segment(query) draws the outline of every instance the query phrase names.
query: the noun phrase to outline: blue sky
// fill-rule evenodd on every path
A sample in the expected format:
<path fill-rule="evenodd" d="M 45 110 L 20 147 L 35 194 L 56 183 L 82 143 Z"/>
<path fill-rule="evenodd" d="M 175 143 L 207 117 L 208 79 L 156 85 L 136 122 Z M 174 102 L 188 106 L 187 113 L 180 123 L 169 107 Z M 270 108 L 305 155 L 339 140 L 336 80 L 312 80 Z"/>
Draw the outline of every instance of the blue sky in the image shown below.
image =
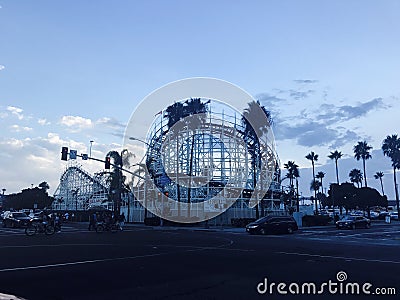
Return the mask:
<path fill-rule="evenodd" d="M 380 147 L 386 135 L 399 133 L 398 117 L 400 110 L 399 90 L 400 66 L 400 1 L 134 1 L 13 1 L 1 0 L 0 5 L 0 120 L 2 131 L 0 138 L 0 185 L 13 193 L 46 180 L 54 192 L 65 163 L 59 160 L 59 148 L 64 145 L 86 152 L 90 141 L 94 139 L 93 154 L 102 158 L 109 149 L 120 149 L 124 128 L 136 106 L 147 94 L 169 82 L 189 77 L 208 76 L 230 81 L 251 93 L 273 112 L 278 150 L 282 163 L 293 160 L 301 166 L 301 187 L 303 195 L 310 195 L 308 187 L 311 180 L 310 163 L 303 157 L 312 150 L 321 155 L 316 170 L 326 172 L 326 182 L 334 181 L 334 166 L 325 157 L 336 148 L 347 155 L 340 161 L 341 180 L 347 180 L 351 168 L 362 168 L 362 164 L 353 159 L 352 148 L 357 141 L 366 139 L 374 148 L 373 159 L 367 162 L 367 175 L 370 186 L 380 187 L 372 175 L 377 171 L 385 171 L 385 191 L 393 198 L 393 183 L 389 159 L 382 157 Z M 102 167 L 86 161 L 84 167 L 93 171 Z"/>

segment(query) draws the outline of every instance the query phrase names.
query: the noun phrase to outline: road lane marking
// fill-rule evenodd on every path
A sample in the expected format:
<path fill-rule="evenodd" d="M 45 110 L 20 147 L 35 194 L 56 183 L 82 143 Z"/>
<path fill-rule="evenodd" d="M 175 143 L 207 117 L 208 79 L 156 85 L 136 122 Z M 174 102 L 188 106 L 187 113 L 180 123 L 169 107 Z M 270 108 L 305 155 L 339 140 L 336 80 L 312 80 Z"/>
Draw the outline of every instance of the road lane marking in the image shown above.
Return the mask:
<path fill-rule="evenodd" d="M 42 265 L 34 266 L 20 267 L 0 269 L 0 272 L 23 271 L 26 270 L 31 270 L 51 268 L 61 267 L 68 266 L 81 265 L 94 263 L 109 262 L 114 261 L 129 260 L 143 258 L 162 256 L 171 254 L 175 254 L 176 252 L 164 252 L 162 253 L 148 254 L 142 255 L 122 257 L 90 260 L 71 262 L 51 264 Z M 192 246 L 191 249 L 186 250 L 177 252 L 191 252 L 209 250 L 226 250 L 223 248 L 234 244 L 233 240 L 229 240 L 229 243 L 228 243 L 213 247 L 198 247 Z M 92 245 L 94 244 L 89 244 Z"/>
<path fill-rule="evenodd" d="M 47 244 L 29 245 L 14 245 L 0 246 L 0 249 L 9 248 L 27 248 L 46 247 L 55 247 L 74 246 L 115 246 L 115 244 L 110 244 L 99 243 L 95 244 Z"/>
<path fill-rule="evenodd" d="M 305 253 L 287 252 L 275 252 L 275 253 L 287 255 L 303 256 L 310 257 L 324 258 L 335 259 L 340 259 L 352 261 L 374 262 L 379 263 L 383 263 L 400 264 L 400 261 L 386 260 L 371 259 L 359 258 L 349 257 L 337 256 L 325 255 L 313 254 Z"/>
<path fill-rule="evenodd" d="M 50 268 L 79 265 L 86 264 L 102 262 L 116 261 L 121 260 L 125 260 L 150 257 L 159 256 L 169 253 L 160 253 L 158 254 L 151 254 L 135 256 L 123 257 L 113 258 L 103 259 L 89 260 L 72 262 L 62 263 L 52 264 L 33 266 L 12 268 L 0 269 L 0 272 L 18 271 L 29 270 L 41 269 Z"/>

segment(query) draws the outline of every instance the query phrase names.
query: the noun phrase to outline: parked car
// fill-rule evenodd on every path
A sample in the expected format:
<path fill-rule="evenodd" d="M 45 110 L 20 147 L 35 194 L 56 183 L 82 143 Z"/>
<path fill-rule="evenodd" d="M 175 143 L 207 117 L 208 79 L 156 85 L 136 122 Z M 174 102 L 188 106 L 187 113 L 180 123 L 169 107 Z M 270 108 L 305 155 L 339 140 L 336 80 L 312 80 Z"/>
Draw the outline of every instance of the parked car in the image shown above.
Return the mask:
<path fill-rule="evenodd" d="M 297 224 L 293 217 L 289 216 L 266 216 L 246 225 L 246 231 L 251 234 L 257 234 L 278 233 L 292 233 L 298 229 Z"/>
<path fill-rule="evenodd" d="M 389 214 L 389 212 L 383 211 L 382 210 L 379 214 L 378 219 L 381 220 L 385 220 L 386 216 L 390 215 Z"/>
<path fill-rule="evenodd" d="M 364 217 L 360 216 L 345 216 L 343 219 L 336 222 L 336 226 L 338 229 L 342 229 L 346 228 L 350 229 L 363 228 L 370 228 L 370 220 Z"/>
<path fill-rule="evenodd" d="M 379 212 L 375 211 L 370 211 L 370 219 L 378 219 L 379 217 Z"/>
<path fill-rule="evenodd" d="M 2 221 L 3 223 L 3 227 L 10 227 L 14 228 L 21 227 L 27 227 L 31 218 L 26 215 L 25 213 L 21 212 L 7 212 L 4 216 Z"/>
<path fill-rule="evenodd" d="M 396 211 L 397 212 L 392 212 L 389 214 L 391 219 L 394 220 L 399 220 L 398 212 Z"/>

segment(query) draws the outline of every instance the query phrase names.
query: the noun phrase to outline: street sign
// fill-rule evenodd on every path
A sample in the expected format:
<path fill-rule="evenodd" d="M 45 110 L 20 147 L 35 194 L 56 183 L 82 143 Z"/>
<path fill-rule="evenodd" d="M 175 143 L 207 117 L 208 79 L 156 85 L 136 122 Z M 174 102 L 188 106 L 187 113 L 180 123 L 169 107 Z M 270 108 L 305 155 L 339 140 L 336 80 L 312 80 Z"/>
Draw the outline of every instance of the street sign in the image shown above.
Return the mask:
<path fill-rule="evenodd" d="M 88 154 L 82 154 L 82 160 L 88 160 Z"/>
<path fill-rule="evenodd" d="M 77 155 L 77 150 L 70 150 L 70 159 L 76 159 Z"/>

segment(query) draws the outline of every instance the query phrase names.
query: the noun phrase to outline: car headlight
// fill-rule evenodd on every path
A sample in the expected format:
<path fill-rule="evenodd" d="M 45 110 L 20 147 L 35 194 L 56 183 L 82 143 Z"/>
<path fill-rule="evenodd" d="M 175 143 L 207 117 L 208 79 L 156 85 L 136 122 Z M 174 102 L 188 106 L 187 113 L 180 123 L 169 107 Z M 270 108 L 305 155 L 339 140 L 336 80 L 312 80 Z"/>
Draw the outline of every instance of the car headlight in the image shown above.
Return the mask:
<path fill-rule="evenodd" d="M 258 225 L 249 225 L 248 228 L 250 229 L 254 229 L 258 227 Z"/>

